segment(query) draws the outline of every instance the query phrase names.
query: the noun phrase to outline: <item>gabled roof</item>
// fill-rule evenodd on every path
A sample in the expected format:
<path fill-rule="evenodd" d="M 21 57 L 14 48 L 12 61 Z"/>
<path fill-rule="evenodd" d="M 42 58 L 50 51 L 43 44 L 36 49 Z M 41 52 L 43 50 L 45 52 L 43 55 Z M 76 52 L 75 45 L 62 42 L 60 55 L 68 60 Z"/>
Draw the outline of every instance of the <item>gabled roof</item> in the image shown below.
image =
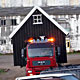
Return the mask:
<path fill-rule="evenodd" d="M 37 9 L 45 16 L 54 24 L 65 34 L 67 35 L 69 33 L 60 25 L 53 19 L 42 9 L 39 7 L 35 6 L 29 13 L 22 21 L 17 27 L 10 35 L 9 37 L 12 38 L 16 33 L 22 26 L 29 18 L 36 10 Z"/>

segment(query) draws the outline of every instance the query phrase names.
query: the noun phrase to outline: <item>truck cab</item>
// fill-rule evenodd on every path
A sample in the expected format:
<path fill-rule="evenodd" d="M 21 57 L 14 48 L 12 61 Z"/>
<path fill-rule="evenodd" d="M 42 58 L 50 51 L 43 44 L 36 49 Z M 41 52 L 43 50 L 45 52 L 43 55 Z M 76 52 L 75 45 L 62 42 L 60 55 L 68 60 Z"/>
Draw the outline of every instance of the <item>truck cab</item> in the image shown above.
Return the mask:
<path fill-rule="evenodd" d="M 58 66 L 56 62 L 55 53 L 55 47 L 54 42 L 50 42 L 46 41 L 48 42 L 35 42 L 27 44 L 26 49 L 26 64 L 27 62 L 26 67 L 26 75 L 30 76 L 31 75 L 36 75 L 40 74 L 41 71 L 51 68 L 54 68 Z"/>

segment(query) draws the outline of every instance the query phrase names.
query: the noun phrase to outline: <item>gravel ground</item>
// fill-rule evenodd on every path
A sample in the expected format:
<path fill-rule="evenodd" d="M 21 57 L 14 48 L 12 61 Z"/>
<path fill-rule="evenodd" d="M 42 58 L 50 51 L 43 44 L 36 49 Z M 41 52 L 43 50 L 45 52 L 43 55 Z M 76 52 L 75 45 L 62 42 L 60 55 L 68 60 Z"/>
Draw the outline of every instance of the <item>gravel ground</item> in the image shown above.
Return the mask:
<path fill-rule="evenodd" d="M 71 55 L 67 55 L 68 64 L 80 64 L 80 54 L 69 54 Z"/>
<path fill-rule="evenodd" d="M 8 71 L 5 73 L 0 74 L 0 80 L 15 80 L 15 78 L 21 76 L 25 76 L 25 68 L 20 68 L 18 65 L 17 67 L 13 65 L 13 56 L 11 55 L 3 55 L 5 56 L 0 56 L 0 69 L 6 69 Z"/>
<path fill-rule="evenodd" d="M 17 67 L 13 65 L 13 56 L 11 55 L 3 55 L 5 56 L 0 56 L 0 69 L 6 69 L 7 72 L 5 73 L 0 74 L 0 80 L 15 80 L 15 78 L 21 76 L 19 77 L 24 76 L 25 76 L 25 68 L 20 68 L 18 65 Z M 80 55 L 78 54 L 72 54 L 67 56 L 68 60 L 68 63 L 66 64 L 80 64 Z"/>

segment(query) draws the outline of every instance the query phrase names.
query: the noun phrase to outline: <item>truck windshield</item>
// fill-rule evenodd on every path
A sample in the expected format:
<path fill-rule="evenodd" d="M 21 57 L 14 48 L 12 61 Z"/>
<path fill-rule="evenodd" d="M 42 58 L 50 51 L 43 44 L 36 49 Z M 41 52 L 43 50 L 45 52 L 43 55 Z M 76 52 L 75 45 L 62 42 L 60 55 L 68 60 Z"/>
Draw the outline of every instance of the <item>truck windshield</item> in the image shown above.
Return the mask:
<path fill-rule="evenodd" d="M 31 57 L 42 57 L 53 56 L 53 48 L 31 48 L 33 49 L 28 49 L 28 56 Z"/>

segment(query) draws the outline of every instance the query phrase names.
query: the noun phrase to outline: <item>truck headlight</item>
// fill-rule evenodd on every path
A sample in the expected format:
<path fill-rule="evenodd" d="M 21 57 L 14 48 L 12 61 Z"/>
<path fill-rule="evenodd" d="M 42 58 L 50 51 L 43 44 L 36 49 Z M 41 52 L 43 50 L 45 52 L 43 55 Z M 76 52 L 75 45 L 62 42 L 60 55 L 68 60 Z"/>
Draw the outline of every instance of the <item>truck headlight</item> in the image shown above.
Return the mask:
<path fill-rule="evenodd" d="M 32 71 L 28 71 L 28 73 L 32 73 Z"/>

